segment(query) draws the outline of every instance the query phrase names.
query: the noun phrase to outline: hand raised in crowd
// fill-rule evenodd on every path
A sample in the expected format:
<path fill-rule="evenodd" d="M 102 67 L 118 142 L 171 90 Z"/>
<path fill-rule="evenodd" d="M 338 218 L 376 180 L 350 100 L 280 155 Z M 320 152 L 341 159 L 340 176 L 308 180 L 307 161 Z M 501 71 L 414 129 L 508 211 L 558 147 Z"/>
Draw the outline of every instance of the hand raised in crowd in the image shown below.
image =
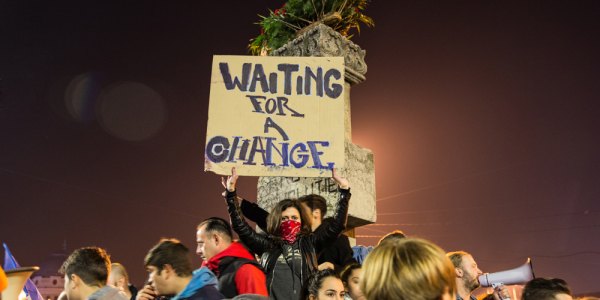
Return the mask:
<path fill-rule="evenodd" d="M 148 284 L 147 284 L 137 293 L 136 300 L 153 300 L 158 296 L 156 292 L 152 286 Z"/>
<path fill-rule="evenodd" d="M 235 167 L 232 167 L 232 175 L 227 177 L 227 180 L 225 180 L 222 176 L 221 181 L 221 182 L 223 186 L 227 191 L 231 192 L 235 191 L 236 187 L 236 183 L 239 176 L 237 174 Z"/>
<path fill-rule="evenodd" d="M 337 169 L 333 168 L 335 169 L 332 169 L 332 177 L 334 180 L 338 185 L 340 189 L 342 189 L 346 190 L 350 188 L 348 180 L 337 173 Z"/>

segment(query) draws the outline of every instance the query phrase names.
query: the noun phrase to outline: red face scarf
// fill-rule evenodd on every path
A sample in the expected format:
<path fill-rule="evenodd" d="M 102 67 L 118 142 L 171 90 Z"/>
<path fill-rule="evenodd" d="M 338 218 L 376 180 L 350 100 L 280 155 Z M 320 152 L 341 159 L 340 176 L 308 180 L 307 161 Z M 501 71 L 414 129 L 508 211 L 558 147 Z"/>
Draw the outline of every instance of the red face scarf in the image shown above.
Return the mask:
<path fill-rule="evenodd" d="M 289 219 L 291 220 L 282 221 L 281 226 L 282 239 L 287 242 L 291 244 L 295 242 L 297 235 L 300 231 L 301 227 L 301 223 L 298 221 Z"/>

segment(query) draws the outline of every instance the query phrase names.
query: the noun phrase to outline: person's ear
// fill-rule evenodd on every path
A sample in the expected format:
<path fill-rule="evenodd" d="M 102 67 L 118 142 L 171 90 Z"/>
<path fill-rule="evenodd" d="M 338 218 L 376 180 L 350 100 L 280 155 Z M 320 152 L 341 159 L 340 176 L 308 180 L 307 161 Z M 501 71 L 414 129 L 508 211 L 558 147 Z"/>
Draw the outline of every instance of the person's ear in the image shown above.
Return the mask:
<path fill-rule="evenodd" d="M 310 300 L 315 300 L 316 298 L 314 295 L 310 294 L 308 298 Z"/>
<path fill-rule="evenodd" d="M 213 241 L 214 239 L 215 246 L 218 246 L 219 244 L 222 240 L 221 236 L 217 235 L 219 234 L 213 233 L 212 236 Z"/>
<path fill-rule="evenodd" d="M 455 267 L 455 271 L 456 275 L 458 278 L 462 278 L 463 276 L 463 270 L 461 268 Z"/>
<path fill-rule="evenodd" d="M 165 264 L 162 270 L 165 281 L 167 279 L 174 274 L 175 274 L 175 270 L 173 269 L 172 265 L 168 264 Z"/>
<path fill-rule="evenodd" d="M 82 284 L 82 280 L 81 279 L 78 275 L 74 274 L 73 273 L 70 277 L 70 281 L 72 282 L 71 287 L 71 289 L 74 289 L 78 287 Z"/>
<path fill-rule="evenodd" d="M 320 220 L 321 218 L 321 210 L 319 209 L 315 209 L 312 211 L 312 215 L 313 219 L 315 219 Z"/>

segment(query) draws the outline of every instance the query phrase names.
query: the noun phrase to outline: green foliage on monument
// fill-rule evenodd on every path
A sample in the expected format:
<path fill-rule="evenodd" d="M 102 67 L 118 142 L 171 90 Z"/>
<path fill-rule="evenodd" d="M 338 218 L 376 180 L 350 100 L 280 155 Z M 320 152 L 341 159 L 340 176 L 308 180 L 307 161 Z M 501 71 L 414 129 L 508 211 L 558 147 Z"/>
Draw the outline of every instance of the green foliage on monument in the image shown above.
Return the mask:
<path fill-rule="evenodd" d="M 269 10 L 269 16 L 260 16 L 261 20 L 257 24 L 261 26 L 261 31 L 260 35 L 251 40 L 249 47 L 250 52 L 255 55 L 267 54 L 283 45 L 314 24 L 322 23 L 329 26 L 347 38 L 351 38 L 353 29 L 360 33 L 360 25 L 374 26 L 373 20 L 369 17 L 363 14 L 369 0 L 287 0 L 282 7 L 273 11 Z"/>

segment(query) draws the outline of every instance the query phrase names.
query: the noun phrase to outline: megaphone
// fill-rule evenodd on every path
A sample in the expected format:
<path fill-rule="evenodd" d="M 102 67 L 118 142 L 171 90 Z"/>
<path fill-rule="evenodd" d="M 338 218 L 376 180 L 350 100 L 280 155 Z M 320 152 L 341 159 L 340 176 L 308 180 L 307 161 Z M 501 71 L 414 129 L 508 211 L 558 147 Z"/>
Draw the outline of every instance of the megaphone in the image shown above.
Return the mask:
<path fill-rule="evenodd" d="M 31 275 L 34 272 L 39 270 L 39 267 L 21 267 L 10 270 L 5 270 L 6 275 L 7 279 L 8 285 L 5 290 L 1 294 L 1 299 L 6 300 L 17 300 L 27 280 Z"/>
<path fill-rule="evenodd" d="M 523 284 L 535 278 L 533 270 L 532 263 L 530 258 L 528 258 L 525 264 L 519 267 L 509 270 L 499 272 L 491 273 L 486 273 L 478 277 L 481 286 L 486 287 L 494 287 L 498 285 L 504 285 Z"/>

